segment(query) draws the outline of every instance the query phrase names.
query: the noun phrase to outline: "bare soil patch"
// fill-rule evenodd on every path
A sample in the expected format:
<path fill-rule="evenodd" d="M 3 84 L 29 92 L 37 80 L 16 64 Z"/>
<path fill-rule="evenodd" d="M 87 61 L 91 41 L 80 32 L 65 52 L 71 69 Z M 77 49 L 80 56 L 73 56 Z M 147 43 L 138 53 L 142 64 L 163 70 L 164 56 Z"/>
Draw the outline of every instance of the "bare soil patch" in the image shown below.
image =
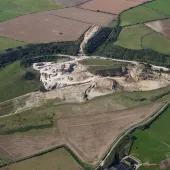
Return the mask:
<path fill-rule="evenodd" d="M 160 167 L 161 169 L 165 169 L 170 167 L 170 158 L 167 159 L 160 162 Z"/>
<path fill-rule="evenodd" d="M 61 145 L 64 143 L 59 133 L 58 132 L 54 135 L 44 136 L 33 136 L 15 135 L 11 135 L 13 136 L 8 135 L 4 136 L 0 136 L 0 153 L 1 153 L 6 157 L 11 160 L 16 160 L 24 158 L 37 153 L 48 149 L 56 146 Z"/>
<path fill-rule="evenodd" d="M 10 20 L 3 22 L 0 23 L 0 36 L 9 38 L 30 43 L 46 43 L 50 42 L 67 41 L 76 41 L 90 26 L 90 24 L 80 22 L 64 18 L 59 17 L 54 15 L 50 15 L 50 14 L 46 12 L 41 12 L 43 13 L 30 14 L 23 16 Z"/>
<path fill-rule="evenodd" d="M 170 19 L 165 19 L 167 20 L 160 20 L 146 23 L 145 25 L 149 27 L 155 31 L 160 33 L 167 37 L 168 38 L 170 38 Z"/>
<path fill-rule="evenodd" d="M 142 107 L 138 107 L 140 108 L 126 110 L 113 112 L 111 113 L 100 114 L 91 116 L 81 116 L 70 118 L 60 119 L 58 123 L 59 129 L 62 135 L 65 139 L 67 144 L 83 161 L 94 164 L 98 162 L 99 160 L 117 137 L 124 131 L 128 128 L 143 120 L 152 114 L 160 105 L 161 104 L 156 103 L 155 104 L 149 105 Z"/>
<path fill-rule="evenodd" d="M 114 14 L 118 14 L 127 9 L 131 8 L 146 2 L 147 2 L 152 0 L 92 0 L 80 5 L 79 7 L 82 8 L 96 11 L 100 11 Z"/>
<path fill-rule="evenodd" d="M 105 26 L 111 23 L 117 16 L 115 15 L 103 13 L 99 12 L 91 11 L 83 9 L 77 8 L 67 8 L 63 9 L 56 10 L 50 11 L 45 13 L 49 13 L 49 14 L 62 17 L 74 20 L 87 23 L 89 24 L 93 24 L 101 26 Z"/>

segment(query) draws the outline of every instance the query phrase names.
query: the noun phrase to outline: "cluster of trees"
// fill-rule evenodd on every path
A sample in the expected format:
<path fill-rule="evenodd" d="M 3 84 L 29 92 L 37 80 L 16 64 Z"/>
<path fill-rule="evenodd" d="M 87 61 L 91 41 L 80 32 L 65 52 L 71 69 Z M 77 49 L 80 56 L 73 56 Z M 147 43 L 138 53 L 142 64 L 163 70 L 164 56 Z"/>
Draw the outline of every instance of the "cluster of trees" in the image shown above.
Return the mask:
<path fill-rule="evenodd" d="M 101 30 L 97 32 L 96 35 L 91 38 L 87 43 L 85 47 L 85 53 L 87 54 L 91 54 L 96 51 L 97 48 L 103 43 L 104 43 L 112 31 L 112 28 L 107 27 L 103 27 L 105 28 L 99 29 Z"/>
<path fill-rule="evenodd" d="M 117 46 L 113 44 L 106 43 L 105 45 L 98 50 L 95 54 L 96 55 L 106 56 L 112 58 L 126 60 L 133 60 L 142 62 L 146 62 L 157 65 L 165 66 L 169 67 L 170 65 L 169 58 L 170 60 L 170 55 L 166 55 L 158 52 L 156 52 L 151 49 L 133 50 L 125 48 L 118 46 Z"/>
<path fill-rule="evenodd" d="M 0 69 L 8 64 L 12 63 L 18 60 L 20 60 L 24 58 L 27 58 L 35 56 L 44 55 L 51 55 L 59 53 L 64 54 L 72 55 L 76 55 L 78 53 L 79 49 L 79 44 L 74 42 L 60 42 L 56 43 L 40 44 L 32 44 L 22 47 L 24 48 L 19 47 L 21 48 L 10 49 L 6 50 L 6 52 L 2 54 L 0 54 Z"/>

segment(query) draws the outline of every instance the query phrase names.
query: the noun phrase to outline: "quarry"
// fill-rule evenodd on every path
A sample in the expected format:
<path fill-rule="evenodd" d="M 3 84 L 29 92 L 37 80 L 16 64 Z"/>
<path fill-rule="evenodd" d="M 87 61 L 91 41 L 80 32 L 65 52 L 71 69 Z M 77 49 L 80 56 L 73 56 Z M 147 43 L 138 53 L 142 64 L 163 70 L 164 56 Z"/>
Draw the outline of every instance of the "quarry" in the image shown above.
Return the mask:
<path fill-rule="evenodd" d="M 164 87 L 170 85 L 170 75 L 165 71 L 160 71 L 163 69 L 158 67 L 143 63 L 131 62 L 133 63 L 128 62 L 114 61 L 110 59 L 102 57 L 100 58 L 84 56 L 75 57 L 70 55 L 70 61 L 52 62 L 48 62 L 34 63 L 32 67 L 40 73 L 40 80 L 43 84 L 46 91 L 46 95 L 50 98 L 54 98 L 58 97 L 67 101 L 77 101 L 82 102 L 91 99 L 95 97 L 113 93 L 117 92 L 126 91 L 130 92 L 137 91 L 147 91 L 156 89 Z M 115 66 L 111 66 L 107 65 L 107 63 L 112 63 L 116 62 Z M 100 61 L 101 62 L 107 62 L 106 65 L 101 65 Z M 83 65 L 83 61 L 84 63 L 88 62 L 88 65 Z M 92 65 L 95 60 L 96 65 Z M 92 68 L 96 71 L 91 71 Z"/>

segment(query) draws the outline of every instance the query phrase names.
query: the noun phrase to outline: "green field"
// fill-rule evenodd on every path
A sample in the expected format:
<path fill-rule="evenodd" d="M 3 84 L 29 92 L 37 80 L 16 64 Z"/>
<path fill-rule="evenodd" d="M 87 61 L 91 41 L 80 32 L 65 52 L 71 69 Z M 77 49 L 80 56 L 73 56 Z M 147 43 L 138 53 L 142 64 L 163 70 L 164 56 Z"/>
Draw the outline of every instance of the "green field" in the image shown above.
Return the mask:
<path fill-rule="evenodd" d="M 166 54 L 170 54 L 170 39 L 167 38 L 158 33 L 154 32 L 152 32 L 152 33 L 146 36 L 142 39 L 142 44 L 143 48 L 150 48 L 154 50 L 155 51 L 156 51 Z"/>
<path fill-rule="evenodd" d="M 151 32 L 152 32 L 151 29 L 148 28 L 141 25 L 135 25 L 137 26 L 124 27 L 119 35 L 118 39 L 115 43 L 115 45 L 117 45 L 121 46 L 125 48 L 134 49 L 142 49 L 141 42 L 141 38 L 147 34 Z"/>
<path fill-rule="evenodd" d="M 149 8 L 147 8 L 143 6 L 139 6 L 134 8 L 133 8 L 130 10 L 124 11 L 124 12 L 120 14 L 120 25 L 123 26 L 129 25 L 133 25 L 146 22 L 148 21 L 157 20 L 165 18 L 169 17 L 168 16 L 164 14 L 157 12 Z M 170 18 L 170 15 L 169 16 Z"/>
<path fill-rule="evenodd" d="M 155 32 L 149 28 L 145 26 L 141 25 L 134 25 L 136 26 L 132 26 L 124 27 L 121 32 L 119 36 L 117 41 L 113 44 L 126 48 L 131 49 L 141 50 L 139 49 L 147 49 L 149 48 L 155 51 L 166 54 L 170 54 L 170 47 L 169 49 L 170 44 L 170 40 L 167 38 L 158 33 Z"/>
<path fill-rule="evenodd" d="M 159 165 L 155 165 L 151 166 L 142 166 L 137 170 L 161 170 L 159 167 Z M 167 168 L 166 170 L 168 170 Z"/>
<path fill-rule="evenodd" d="M 25 74 L 26 70 L 22 69 L 20 66 L 20 62 L 16 62 L 0 70 L 0 95 L 0 102 L 16 97 L 33 91 L 37 90 L 39 86 L 39 82 L 38 82 L 35 80 L 25 80 L 21 77 Z"/>
<path fill-rule="evenodd" d="M 155 163 L 159 164 L 160 162 L 161 161 L 166 159 L 170 157 L 170 134 L 169 130 L 170 126 L 169 122 L 170 118 L 170 107 L 168 107 L 159 117 L 158 119 L 154 121 L 148 129 L 142 130 L 136 130 L 132 135 L 136 137 L 136 141 L 135 139 L 134 144 L 131 151 L 131 154 L 135 156 L 143 162 Z"/>
<path fill-rule="evenodd" d="M 18 41 L 13 40 L 11 39 L 0 37 L 0 51 L 2 51 L 9 48 L 14 48 L 18 46 L 22 46 L 26 45 L 26 43 Z"/>
<path fill-rule="evenodd" d="M 144 6 L 154 10 L 161 13 L 166 15 L 170 15 L 170 0 L 155 0 L 151 2 L 144 5 Z"/>
<path fill-rule="evenodd" d="M 64 148 L 60 148 L 60 149 L 55 150 L 43 155 L 39 156 L 29 159 L 16 163 L 13 164 L 8 166 L 9 169 L 14 170 L 51 170 L 80 170 L 81 168 L 80 166 L 68 151 Z M 4 168 L 0 168 L 2 170 L 6 170 L 7 167 L 2 167 Z"/>
<path fill-rule="evenodd" d="M 57 4 L 51 0 L 11 0 L 0 0 L 0 21 L 2 21 L 14 18 L 18 16 L 24 15 L 24 14 L 37 12 L 50 10 L 55 9 L 61 8 L 64 6 Z"/>

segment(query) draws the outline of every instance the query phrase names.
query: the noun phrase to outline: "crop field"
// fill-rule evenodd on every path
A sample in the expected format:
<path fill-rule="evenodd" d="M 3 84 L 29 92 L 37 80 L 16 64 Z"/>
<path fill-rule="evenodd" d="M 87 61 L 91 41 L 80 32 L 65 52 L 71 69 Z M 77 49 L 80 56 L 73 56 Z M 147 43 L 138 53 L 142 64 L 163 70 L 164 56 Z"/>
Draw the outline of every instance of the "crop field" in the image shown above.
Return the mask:
<path fill-rule="evenodd" d="M 60 148 L 42 155 L 29 159 L 25 160 L 21 162 L 15 163 L 6 167 L 0 168 L 2 170 L 6 170 L 6 168 L 14 170 L 34 170 L 32 169 L 41 170 L 48 170 L 46 169 L 53 170 L 67 170 L 65 169 L 74 170 L 82 170 L 82 168 L 80 166 L 74 159 L 68 151 L 64 148 Z"/>
<path fill-rule="evenodd" d="M 159 117 L 159 118 L 152 123 L 147 129 L 143 130 L 136 130 L 132 135 L 136 137 L 136 139 L 132 148 L 131 153 L 133 155 L 140 159 L 144 164 L 146 162 L 158 164 L 162 161 L 165 160 L 170 157 L 170 146 L 169 148 L 170 143 L 169 138 L 170 138 L 169 127 L 170 111 L 170 107 L 168 107 Z M 142 168 L 141 166 L 141 170 L 144 169 L 148 169 L 146 168 Z"/>
<path fill-rule="evenodd" d="M 118 45 L 124 47 L 124 48 L 135 49 L 139 50 L 144 48 L 145 49 L 149 48 L 164 54 L 170 54 L 170 48 L 169 50 L 170 41 L 169 39 L 155 32 L 151 29 L 145 26 L 141 25 L 136 25 L 134 26 L 124 27 L 121 32 L 119 36 L 117 41 L 113 44 Z"/>
<path fill-rule="evenodd" d="M 23 41 L 29 43 L 44 43 L 62 41 L 74 41 L 78 39 L 90 26 L 90 24 L 88 24 L 63 18 L 53 15 L 48 14 L 41 12 L 43 13 L 31 14 L 25 15 L 8 21 L 2 22 L 0 24 L 1 29 L 0 32 L 0 36 L 11 38 L 16 40 Z M 12 30 L 10 29 L 13 28 Z"/>
<path fill-rule="evenodd" d="M 170 15 L 170 11 L 169 8 L 170 4 L 170 0 L 156 0 L 154 1 L 153 1 L 149 3 L 144 5 L 145 6 L 154 10 L 162 13 L 168 16 Z"/>
<path fill-rule="evenodd" d="M 26 71 L 20 67 L 20 63 L 18 62 L 16 62 L 0 70 L 0 82 L 1 80 L 0 87 L 0 102 L 11 99 L 12 98 L 37 90 L 39 86 L 39 83 L 35 80 L 30 80 L 32 81 L 22 79 L 22 77 L 25 73 Z"/>
<path fill-rule="evenodd" d="M 170 19 L 165 19 L 167 20 L 160 20 L 147 23 L 145 25 L 153 29 L 153 30 L 162 34 L 166 37 L 170 39 Z"/>
<path fill-rule="evenodd" d="M 49 10 L 61 8 L 63 8 L 63 6 L 54 2 L 50 0 L 28 0 L 9 0 L 0 0 L 0 21 L 8 20 L 25 14 L 37 12 Z"/>
<path fill-rule="evenodd" d="M 83 9 L 77 8 L 67 8 L 63 9 L 60 9 L 47 12 L 45 13 L 47 13 L 64 18 L 65 18 L 81 22 L 94 25 L 93 24 L 101 26 L 105 26 L 109 24 L 114 20 L 115 20 L 117 16 L 115 15 L 103 13 L 99 12 L 91 11 Z"/>
<path fill-rule="evenodd" d="M 139 6 L 137 7 L 136 7 L 130 10 L 125 11 L 120 14 L 120 24 L 121 26 L 132 25 L 140 23 L 149 22 L 147 21 L 157 20 L 165 18 L 167 18 L 167 15 L 164 14 L 160 12 L 158 12 L 144 6 Z"/>
<path fill-rule="evenodd" d="M 130 0 L 132 1 L 126 0 L 93 0 L 88 2 L 87 2 L 79 6 L 81 8 L 97 11 L 101 11 L 103 12 L 115 14 L 119 14 L 123 11 L 141 4 L 147 2 L 151 1 L 149 0 L 140 0 L 136 1 Z"/>
<path fill-rule="evenodd" d="M 138 122 L 146 118 L 156 110 L 160 106 L 159 102 L 154 104 L 145 106 L 129 110 L 120 111 L 112 112 L 106 112 L 101 114 L 97 114 L 97 111 L 90 115 L 84 116 L 78 116 L 71 118 L 61 118 L 61 116 L 69 116 L 71 113 L 68 115 L 63 115 L 70 112 L 64 112 L 64 114 L 61 114 L 61 108 L 56 109 L 56 117 L 60 113 L 60 118 L 50 131 L 46 134 L 36 132 L 40 135 L 26 133 L 24 127 L 28 124 L 31 128 L 31 125 L 35 124 L 38 132 L 38 126 L 42 119 L 43 120 L 41 124 L 45 126 L 46 121 L 48 124 L 47 118 L 51 119 L 50 115 L 53 116 L 53 114 L 49 113 L 43 109 L 35 114 L 28 111 L 19 115 L 14 115 L 10 118 L 2 118 L 3 124 L 2 122 L 1 126 L 8 125 L 0 131 L 7 129 L 6 133 L 10 133 L 10 128 L 7 126 L 11 126 L 13 131 L 18 130 L 16 129 L 17 125 L 19 130 L 18 124 L 23 124 L 19 134 L 5 135 L 6 136 L 0 135 L 0 150 L 3 155 L 9 160 L 15 160 L 26 157 L 31 155 L 53 147 L 64 144 L 67 144 L 83 161 L 91 163 L 96 163 L 103 155 L 107 149 L 120 133 L 122 133 L 125 129 Z M 14 122 L 19 122 L 15 125 L 14 126 Z M 41 116 L 37 115 L 41 114 Z M 46 108 L 49 109 L 49 107 Z M 41 118 L 44 117 L 44 119 Z M 65 128 L 62 127 L 65 126 Z"/>
<path fill-rule="evenodd" d="M 92 116 L 82 116 L 70 118 L 60 119 L 58 122 L 58 126 L 62 135 L 63 135 L 67 142 L 67 144 L 74 152 L 78 154 L 80 158 L 82 158 L 83 161 L 88 162 L 94 164 L 98 162 L 105 152 L 119 135 L 126 129 L 139 122 L 143 120 L 154 112 L 160 105 L 157 103 L 154 104 L 145 106 L 129 110 L 126 110 L 108 113 L 100 114 Z"/>
<path fill-rule="evenodd" d="M 18 41 L 13 40 L 11 39 L 0 37 L 0 51 L 2 51 L 9 48 L 14 48 L 18 46 L 22 46 L 26 45 L 26 43 Z"/>

